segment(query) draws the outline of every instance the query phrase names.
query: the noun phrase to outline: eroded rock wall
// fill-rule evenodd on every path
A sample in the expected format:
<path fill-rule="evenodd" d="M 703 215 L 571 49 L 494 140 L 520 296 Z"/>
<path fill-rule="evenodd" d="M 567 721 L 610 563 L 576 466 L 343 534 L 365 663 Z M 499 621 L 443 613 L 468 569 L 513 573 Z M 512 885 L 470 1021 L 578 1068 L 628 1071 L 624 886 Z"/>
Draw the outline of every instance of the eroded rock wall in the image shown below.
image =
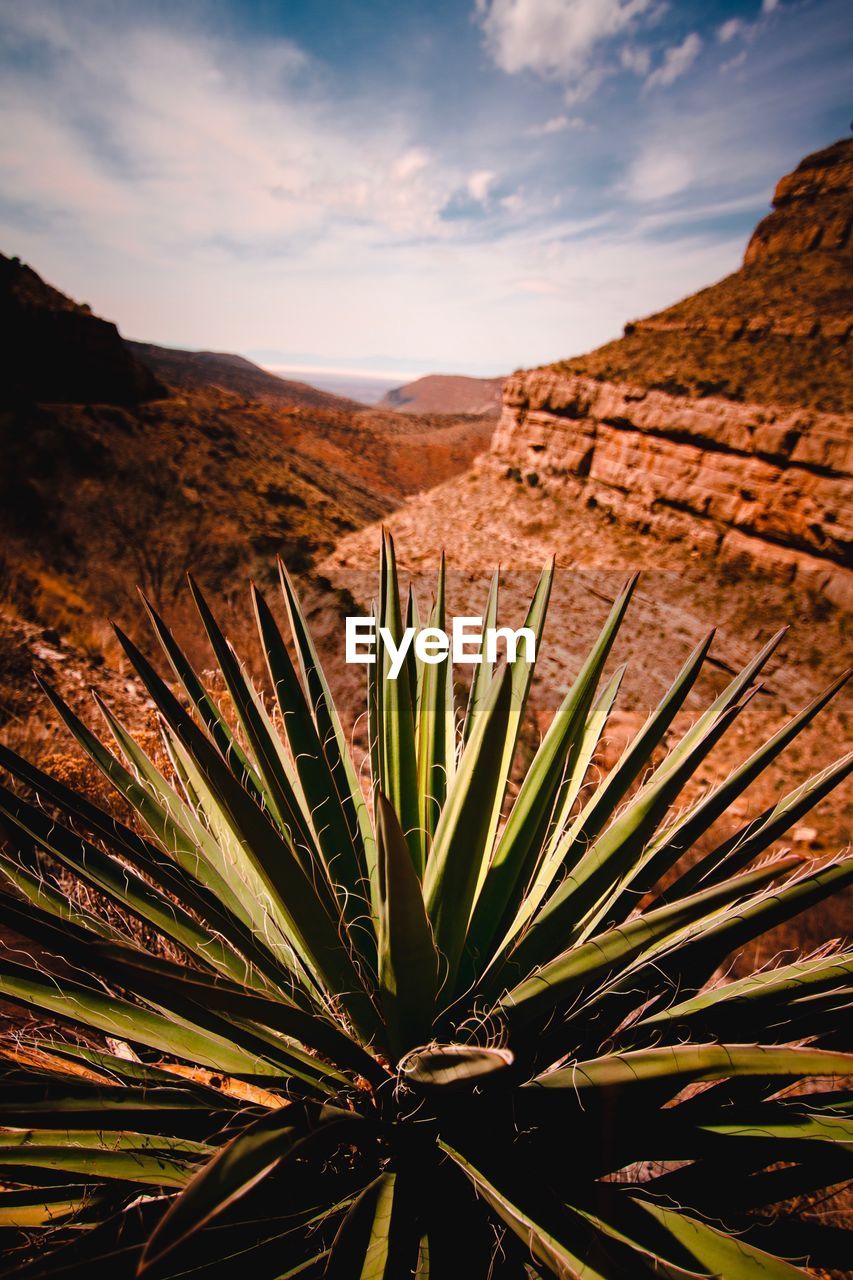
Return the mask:
<path fill-rule="evenodd" d="M 692 543 L 701 553 L 730 559 L 745 558 L 790 577 L 803 577 L 837 603 L 853 610 L 853 575 L 849 567 L 853 535 L 853 485 L 851 481 L 851 420 L 850 416 L 749 404 L 713 397 L 691 399 L 657 390 L 546 370 L 516 374 L 505 384 L 503 409 L 488 464 L 508 470 L 522 481 L 603 508 L 628 523 Z"/>

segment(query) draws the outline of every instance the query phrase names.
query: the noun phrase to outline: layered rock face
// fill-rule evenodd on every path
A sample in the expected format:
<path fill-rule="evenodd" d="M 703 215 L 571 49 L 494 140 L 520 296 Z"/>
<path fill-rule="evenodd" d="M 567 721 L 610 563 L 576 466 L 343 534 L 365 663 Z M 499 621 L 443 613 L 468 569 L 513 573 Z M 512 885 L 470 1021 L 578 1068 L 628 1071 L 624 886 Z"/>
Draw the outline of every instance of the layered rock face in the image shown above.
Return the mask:
<path fill-rule="evenodd" d="M 704 554 L 751 561 L 791 578 L 801 578 L 842 606 L 853 609 L 853 574 L 849 571 L 853 518 L 853 413 L 850 406 L 853 381 L 849 351 L 853 290 L 850 228 L 853 223 L 853 142 L 846 141 L 810 157 L 778 185 L 773 211 L 754 232 L 742 271 L 654 318 L 626 327 L 626 338 L 579 360 L 515 375 L 505 384 L 503 410 L 489 463 L 526 482 L 606 510 L 636 527 L 687 541 Z M 696 377 L 697 332 L 722 363 L 742 361 L 739 391 Z M 821 334 L 834 412 L 822 411 L 828 396 L 822 381 L 808 382 L 816 341 Z M 765 277 L 767 316 L 749 314 L 748 305 Z"/>
<path fill-rule="evenodd" d="M 600 506 L 634 525 L 686 540 L 710 555 L 745 556 L 796 574 L 821 572 L 820 584 L 835 598 L 853 600 L 851 575 L 843 568 L 851 549 L 850 419 L 843 416 L 738 404 L 713 396 L 692 401 L 642 387 L 539 371 L 510 378 L 505 389 L 504 410 L 493 444 L 492 459 L 519 473 L 521 480 L 553 490 L 569 484 L 588 505 Z"/>

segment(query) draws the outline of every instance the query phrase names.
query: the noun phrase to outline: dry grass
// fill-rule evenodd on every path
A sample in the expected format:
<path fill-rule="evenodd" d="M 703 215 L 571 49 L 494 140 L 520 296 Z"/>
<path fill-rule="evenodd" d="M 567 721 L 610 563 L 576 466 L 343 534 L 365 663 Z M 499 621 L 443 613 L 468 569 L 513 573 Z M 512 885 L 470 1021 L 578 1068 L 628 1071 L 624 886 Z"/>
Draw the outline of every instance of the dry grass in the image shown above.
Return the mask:
<path fill-rule="evenodd" d="M 839 337 L 807 336 L 809 326 L 837 319 L 849 322 L 853 309 L 849 255 L 815 252 L 751 264 L 650 318 L 651 325 L 671 325 L 673 330 L 627 325 L 625 336 L 590 353 L 560 361 L 553 368 L 605 380 L 624 381 L 687 396 L 716 395 L 757 403 L 790 404 L 830 412 L 853 413 L 853 378 L 847 341 Z M 717 320 L 745 324 L 751 321 L 802 327 L 806 331 L 795 337 L 771 332 L 726 336 L 696 328 Z"/>

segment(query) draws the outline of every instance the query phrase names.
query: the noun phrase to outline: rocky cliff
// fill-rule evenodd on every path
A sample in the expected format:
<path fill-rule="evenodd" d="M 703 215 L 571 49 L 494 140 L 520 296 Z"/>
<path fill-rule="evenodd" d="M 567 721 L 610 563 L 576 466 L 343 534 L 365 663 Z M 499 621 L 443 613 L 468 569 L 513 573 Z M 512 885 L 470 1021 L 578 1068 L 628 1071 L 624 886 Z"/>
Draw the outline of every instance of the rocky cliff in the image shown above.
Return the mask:
<path fill-rule="evenodd" d="M 556 370 L 667 391 L 678 397 L 718 395 L 740 402 L 791 405 L 829 412 L 853 413 L 853 373 L 849 344 L 853 315 L 853 139 L 847 139 L 806 158 L 793 173 L 780 180 L 773 198 L 774 211 L 760 223 L 751 239 L 740 270 L 653 316 L 627 323 L 623 337 L 592 352 L 556 364 Z"/>
<path fill-rule="evenodd" d="M 853 256 L 851 193 L 853 189 L 853 143 L 848 138 L 805 158 L 792 173 L 782 178 L 774 193 L 773 210 L 757 227 L 749 243 L 744 260 L 745 264 L 769 260 L 781 255 L 812 253 L 819 250 Z"/>
<path fill-rule="evenodd" d="M 853 140 L 846 140 L 808 158 L 776 187 L 773 212 L 755 229 L 741 271 L 660 314 L 627 326 L 624 338 L 582 358 L 515 375 L 505 384 L 502 414 L 489 463 L 523 481 L 608 512 L 635 527 L 685 541 L 705 555 L 756 562 L 793 579 L 806 573 L 837 603 L 853 608 L 853 574 L 849 571 L 853 514 L 853 374 L 849 341 L 853 315 Z"/>

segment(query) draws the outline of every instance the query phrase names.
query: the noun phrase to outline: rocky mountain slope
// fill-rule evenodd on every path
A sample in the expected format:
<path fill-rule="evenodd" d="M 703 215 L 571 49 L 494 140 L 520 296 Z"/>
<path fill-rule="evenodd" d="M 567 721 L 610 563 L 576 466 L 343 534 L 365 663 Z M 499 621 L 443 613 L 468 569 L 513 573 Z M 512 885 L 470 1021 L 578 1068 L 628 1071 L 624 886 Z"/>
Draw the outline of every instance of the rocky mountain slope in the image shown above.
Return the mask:
<path fill-rule="evenodd" d="M 497 416 L 500 411 L 502 390 L 504 378 L 481 379 L 455 375 L 428 375 L 389 391 L 377 407 L 408 413 L 447 413 Z"/>
<path fill-rule="evenodd" d="M 776 185 L 772 211 L 755 229 L 739 271 L 657 314 L 625 325 L 625 336 L 588 354 L 557 363 L 553 371 L 655 388 L 683 399 L 721 396 L 734 401 L 793 406 L 831 413 L 853 413 L 853 368 L 849 344 L 853 310 L 853 141 L 848 138 L 808 157 Z"/>
<path fill-rule="evenodd" d="M 777 185 L 773 212 L 755 229 L 740 272 L 659 314 L 628 326 L 625 338 L 588 356 L 513 377 L 506 384 L 502 419 L 493 445 L 494 460 L 555 492 L 575 487 L 581 499 L 635 525 L 688 541 L 704 554 L 766 563 L 820 585 L 830 599 L 853 608 L 853 577 L 849 572 L 853 518 L 853 364 L 849 343 L 853 319 L 853 140 L 846 140 L 810 157 Z"/>
<path fill-rule="evenodd" d="M 351 412 L 365 408 L 359 402 L 325 392 L 302 382 L 280 378 L 241 356 L 221 352 L 193 351 L 163 347 L 148 343 L 129 341 L 125 344 L 134 355 L 156 374 L 165 384 L 187 390 L 211 387 L 270 404 L 330 409 Z"/>
<path fill-rule="evenodd" d="M 105 616 L 135 621 L 134 587 L 140 585 L 165 607 L 177 597 L 188 569 L 221 599 L 229 599 L 253 575 L 263 582 L 273 575 L 278 554 L 297 572 L 306 569 L 348 532 L 385 515 L 409 495 L 463 471 L 488 443 L 494 424 L 471 416 L 418 416 L 381 412 L 278 378 L 237 357 L 172 351 L 123 342 L 116 328 L 62 295 L 17 261 L 3 258 L 0 262 L 0 313 L 12 318 L 0 404 L 0 611 L 85 645 L 102 643 Z"/>
<path fill-rule="evenodd" d="M 776 189 L 773 212 L 756 228 L 740 271 L 651 318 L 627 325 L 625 337 L 588 355 L 511 376 L 505 383 L 501 420 L 480 470 L 552 497 L 556 507 L 585 508 L 724 564 L 743 561 L 765 567 L 789 581 L 798 579 L 837 604 L 853 605 L 853 576 L 849 570 L 853 513 L 853 364 L 849 345 L 853 311 L 853 138 L 806 158 Z M 446 493 L 428 496 L 423 508 L 454 502 Z M 715 376 L 715 361 L 726 377 Z"/>
<path fill-rule="evenodd" d="M 10 406 L 38 399 L 53 402 L 97 402 L 132 404 L 164 394 L 164 388 L 148 367 L 142 364 L 122 341 L 116 326 L 98 317 L 43 282 L 35 272 L 15 258 L 0 256 L 0 316 L 4 337 L 0 350 L 0 406 Z"/>
<path fill-rule="evenodd" d="M 443 547 L 454 569 L 449 592 L 450 607 L 469 614 L 486 594 L 485 576 L 498 561 L 507 567 L 504 620 L 520 625 L 535 571 L 554 553 L 559 565 L 541 683 L 532 700 L 540 725 L 545 725 L 627 570 L 643 569 L 642 585 L 616 660 L 633 659 L 625 689 L 628 720 L 639 724 L 706 628 L 717 623 L 715 688 L 776 627 L 790 622 L 791 631 L 761 695 L 724 741 L 722 768 L 731 767 L 763 731 L 769 733 L 842 668 L 853 579 L 850 569 L 852 374 L 848 348 L 853 287 L 849 225 L 853 210 L 850 141 L 811 157 L 776 189 L 776 211 L 758 228 L 741 271 L 645 323 L 633 324 L 623 339 L 587 356 L 510 377 L 491 450 L 467 474 L 410 500 L 386 521 L 396 540 L 399 562 L 417 579 L 434 565 Z M 371 599 L 378 529 L 370 526 L 345 538 L 319 569 L 362 603 Z M 833 758 L 849 734 L 847 707 L 839 702 L 802 756 L 775 774 L 781 787 Z M 841 808 L 816 820 L 815 839 L 834 845 L 850 833 Z M 692 694 L 687 716 L 694 716 L 711 686 Z"/>
<path fill-rule="evenodd" d="M 834 601 L 853 608 L 853 577 L 848 568 L 851 540 L 851 416 L 754 403 L 736 403 L 718 396 L 688 399 L 633 383 L 612 382 L 554 371 L 535 371 L 508 380 L 503 415 L 494 441 L 492 462 L 520 475 L 527 482 L 610 512 L 615 518 L 670 539 L 681 539 L 704 555 L 762 563 L 818 586 Z"/>

